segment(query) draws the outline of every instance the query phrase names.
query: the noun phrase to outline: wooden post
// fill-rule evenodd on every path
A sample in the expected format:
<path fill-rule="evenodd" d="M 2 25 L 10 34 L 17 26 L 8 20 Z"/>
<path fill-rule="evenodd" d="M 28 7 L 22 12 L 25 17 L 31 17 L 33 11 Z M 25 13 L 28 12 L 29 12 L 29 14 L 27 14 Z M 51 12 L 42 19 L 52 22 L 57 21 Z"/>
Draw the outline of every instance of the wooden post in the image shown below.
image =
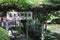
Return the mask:
<path fill-rule="evenodd" d="M 36 32 L 35 25 L 36 23 L 34 22 L 34 40 L 35 38 L 35 30 Z M 34 21 L 35 21 L 35 15 L 34 17 Z"/>
<path fill-rule="evenodd" d="M 28 40 L 28 20 L 26 16 L 26 22 L 27 20 L 26 25 L 26 32 L 27 40 Z"/>
<path fill-rule="evenodd" d="M 47 31 L 47 19 L 45 22 L 45 31 Z"/>
<path fill-rule="evenodd" d="M 9 27 L 8 23 L 8 20 L 6 20 L 6 28 L 7 32 L 9 28 L 8 25 Z"/>
<path fill-rule="evenodd" d="M 41 40 L 44 40 L 44 23 L 42 23 L 42 35 L 41 33 L 42 37 Z"/>

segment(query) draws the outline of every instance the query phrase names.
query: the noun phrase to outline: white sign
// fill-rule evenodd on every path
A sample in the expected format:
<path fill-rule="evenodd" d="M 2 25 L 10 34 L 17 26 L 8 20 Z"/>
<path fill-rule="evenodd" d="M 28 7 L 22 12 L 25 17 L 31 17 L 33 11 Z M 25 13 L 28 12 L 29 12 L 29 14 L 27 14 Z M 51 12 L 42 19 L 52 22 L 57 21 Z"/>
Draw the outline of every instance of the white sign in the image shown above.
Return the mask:
<path fill-rule="evenodd" d="M 18 20 L 31 20 L 32 18 L 32 12 L 21 12 L 9 11 L 11 12 L 7 12 L 7 19 L 10 20 L 15 20 L 13 19 Z"/>

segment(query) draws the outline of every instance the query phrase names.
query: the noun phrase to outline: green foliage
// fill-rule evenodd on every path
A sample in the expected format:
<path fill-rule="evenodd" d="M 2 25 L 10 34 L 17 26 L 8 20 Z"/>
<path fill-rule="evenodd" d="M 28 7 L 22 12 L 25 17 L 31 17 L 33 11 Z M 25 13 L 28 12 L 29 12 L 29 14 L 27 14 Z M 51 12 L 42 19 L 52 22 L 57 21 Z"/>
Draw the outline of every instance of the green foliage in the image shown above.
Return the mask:
<path fill-rule="evenodd" d="M 17 5 L 18 5 L 19 9 L 20 8 L 22 7 L 27 8 L 28 5 L 37 5 L 41 3 L 50 3 L 59 4 L 60 2 L 59 0 L 0 0 L 0 3 L 2 3 L 6 5 L 6 3 L 9 4 L 13 4 L 13 3 Z"/>
<path fill-rule="evenodd" d="M 6 30 L 0 27 L 0 40 L 9 40 L 8 34 Z"/>
<path fill-rule="evenodd" d="M 1 2 L 6 2 L 17 3 L 15 2 L 22 4 L 26 4 L 24 3 L 31 4 L 37 4 L 43 1 L 41 0 L 0 0 L 0 2 L 3 1 Z"/>
<path fill-rule="evenodd" d="M 50 3 L 48 2 L 55 4 L 60 4 L 60 0 L 43 0 L 43 2 L 47 3 L 45 2 Z"/>
<path fill-rule="evenodd" d="M 16 3 L 18 0 L 11 0 L 12 3 Z"/>
<path fill-rule="evenodd" d="M 46 3 L 47 3 L 51 0 L 44 0 L 41 2 Z"/>
<path fill-rule="evenodd" d="M 50 3 L 48 2 L 58 4 L 60 3 L 60 0 L 0 0 L 0 3 L 16 3 L 20 5 L 24 5 L 29 4 L 29 5 L 32 4 L 36 5 L 40 3 Z"/>
<path fill-rule="evenodd" d="M 50 2 L 56 4 L 60 4 L 60 0 L 50 0 Z"/>

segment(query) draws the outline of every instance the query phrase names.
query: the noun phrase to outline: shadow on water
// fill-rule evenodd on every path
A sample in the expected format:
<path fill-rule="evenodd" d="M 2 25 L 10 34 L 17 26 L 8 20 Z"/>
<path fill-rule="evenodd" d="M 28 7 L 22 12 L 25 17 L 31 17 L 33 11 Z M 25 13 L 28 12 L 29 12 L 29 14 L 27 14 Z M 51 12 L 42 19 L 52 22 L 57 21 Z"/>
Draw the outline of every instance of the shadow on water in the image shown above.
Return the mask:
<path fill-rule="evenodd" d="M 50 30 L 47 30 L 46 34 L 45 32 L 45 40 L 60 40 L 60 34 L 53 32 L 50 31 Z"/>

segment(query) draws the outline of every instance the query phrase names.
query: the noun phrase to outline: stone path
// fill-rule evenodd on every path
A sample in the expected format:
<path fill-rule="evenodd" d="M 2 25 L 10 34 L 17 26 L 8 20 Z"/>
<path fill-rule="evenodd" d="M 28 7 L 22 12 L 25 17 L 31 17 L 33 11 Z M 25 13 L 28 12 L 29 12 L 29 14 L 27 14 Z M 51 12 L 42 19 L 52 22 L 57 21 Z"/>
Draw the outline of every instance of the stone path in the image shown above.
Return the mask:
<path fill-rule="evenodd" d="M 21 34 L 17 36 L 16 35 L 16 39 L 12 34 L 10 30 L 9 31 L 9 35 L 11 39 L 12 40 L 27 40 L 27 38 L 25 34 Z M 12 31 L 15 33 L 16 33 L 16 31 Z"/>
<path fill-rule="evenodd" d="M 23 34 L 22 34 L 15 39 L 16 40 L 27 40 L 25 35 Z"/>

